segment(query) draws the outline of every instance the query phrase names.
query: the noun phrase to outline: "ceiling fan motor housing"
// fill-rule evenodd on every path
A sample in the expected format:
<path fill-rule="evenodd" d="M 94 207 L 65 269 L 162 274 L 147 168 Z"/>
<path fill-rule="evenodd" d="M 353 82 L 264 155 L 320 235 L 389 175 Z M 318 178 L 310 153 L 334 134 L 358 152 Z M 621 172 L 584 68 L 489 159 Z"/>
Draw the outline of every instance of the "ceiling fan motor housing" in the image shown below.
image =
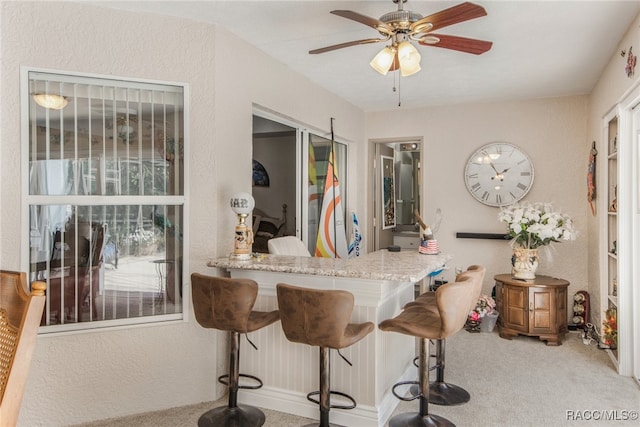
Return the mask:
<path fill-rule="evenodd" d="M 396 30 L 401 31 L 409 31 L 411 24 L 423 18 L 421 14 L 411 11 L 405 10 L 400 10 L 391 12 L 385 14 L 380 17 L 380 21 L 381 21 L 391 26 Z"/>

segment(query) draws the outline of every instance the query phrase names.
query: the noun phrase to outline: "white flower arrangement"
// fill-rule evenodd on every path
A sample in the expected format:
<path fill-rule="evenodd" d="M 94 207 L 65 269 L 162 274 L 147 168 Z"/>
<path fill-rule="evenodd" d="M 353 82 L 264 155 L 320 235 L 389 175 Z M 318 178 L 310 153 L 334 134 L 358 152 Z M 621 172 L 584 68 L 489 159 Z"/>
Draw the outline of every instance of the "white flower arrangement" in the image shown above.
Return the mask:
<path fill-rule="evenodd" d="M 559 212 L 554 212 L 551 203 L 533 203 L 524 202 L 511 205 L 502 208 L 498 217 L 499 221 L 508 224 L 508 233 L 512 240 L 513 246 L 529 249 L 535 249 L 539 247 L 548 245 L 552 242 L 558 242 L 576 239 L 576 233 L 573 224 L 572 219 L 568 216 Z"/>

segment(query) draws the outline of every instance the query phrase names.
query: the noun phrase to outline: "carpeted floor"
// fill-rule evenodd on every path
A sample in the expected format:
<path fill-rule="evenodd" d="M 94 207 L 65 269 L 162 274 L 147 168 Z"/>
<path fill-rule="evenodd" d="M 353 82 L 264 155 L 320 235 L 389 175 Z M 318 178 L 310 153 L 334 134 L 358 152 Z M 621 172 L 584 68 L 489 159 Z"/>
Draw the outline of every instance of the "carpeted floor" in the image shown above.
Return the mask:
<path fill-rule="evenodd" d="M 549 347 L 534 337 L 517 337 L 510 341 L 499 338 L 498 333 L 471 333 L 462 331 L 447 341 L 446 353 L 447 363 L 445 377 L 447 381 L 464 387 L 471 395 L 471 401 L 463 405 L 449 407 L 430 405 L 430 412 L 445 417 L 459 426 L 567 426 L 576 425 L 609 426 L 640 425 L 637 415 L 640 410 L 640 387 L 632 378 L 618 376 L 608 355 L 594 344 L 584 345 L 579 333 L 568 333 L 562 346 Z M 224 398 L 216 402 L 207 402 L 189 406 L 84 424 L 80 427 L 171 427 L 196 426 L 199 415 L 213 407 L 227 404 Z M 266 419 L 265 427 L 301 426 L 311 420 L 265 409 Z M 417 402 L 400 402 L 394 414 L 417 411 Z"/>

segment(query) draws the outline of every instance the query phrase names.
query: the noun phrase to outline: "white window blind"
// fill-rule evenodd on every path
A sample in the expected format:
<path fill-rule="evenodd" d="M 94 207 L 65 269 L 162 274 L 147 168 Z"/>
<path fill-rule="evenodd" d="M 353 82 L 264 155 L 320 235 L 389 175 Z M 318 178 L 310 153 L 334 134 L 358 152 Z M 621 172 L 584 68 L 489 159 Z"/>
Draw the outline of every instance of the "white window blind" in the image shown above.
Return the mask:
<path fill-rule="evenodd" d="M 115 324 L 162 321 L 182 318 L 182 297 L 185 197 L 184 171 L 185 131 L 185 86 L 33 71 L 27 71 L 28 87 L 28 147 L 25 168 L 28 172 L 29 254 L 31 280 L 47 281 L 47 301 L 42 323 L 51 331 L 109 326 Z M 48 108 L 37 103 L 35 94 L 62 97 L 66 102 L 63 108 Z"/>

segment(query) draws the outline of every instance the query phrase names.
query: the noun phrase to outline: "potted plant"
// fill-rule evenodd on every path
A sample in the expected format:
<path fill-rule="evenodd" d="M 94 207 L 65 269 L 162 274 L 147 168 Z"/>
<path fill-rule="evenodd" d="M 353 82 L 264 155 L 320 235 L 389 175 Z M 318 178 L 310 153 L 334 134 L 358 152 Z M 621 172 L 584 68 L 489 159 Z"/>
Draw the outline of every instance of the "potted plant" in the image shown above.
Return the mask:
<path fill-rule="evenodd" d="M 496 305 L 495 301 L 492 297 L 483 294 L 479 297 L 474 309 L 470 311 L 467 322 L 465 326 L 466 329 L 471 332 L 477 332 L 481 331 L 486 332 L 492 332 L 495 326 L 498 317 L 498 313 L 495 309 Z"/>
<path fill-rule="evenodd" d="M 499 221 L 506 223 L 508 227 L 508 234 L 511 238 L 511 243 L 513 248 L 512 265 L 512 273 L 513 277 L 526 280 L 535 279 L 535 275 L 538 265 L 538 248 L 557 242 L 575 239 L 576 235 L 572 220 L 569 216 L 553 210 L 552 204 L 546 203 L 529 203 L 525 202 L 515 204 L 502 208 L 498 217 Z"/>

